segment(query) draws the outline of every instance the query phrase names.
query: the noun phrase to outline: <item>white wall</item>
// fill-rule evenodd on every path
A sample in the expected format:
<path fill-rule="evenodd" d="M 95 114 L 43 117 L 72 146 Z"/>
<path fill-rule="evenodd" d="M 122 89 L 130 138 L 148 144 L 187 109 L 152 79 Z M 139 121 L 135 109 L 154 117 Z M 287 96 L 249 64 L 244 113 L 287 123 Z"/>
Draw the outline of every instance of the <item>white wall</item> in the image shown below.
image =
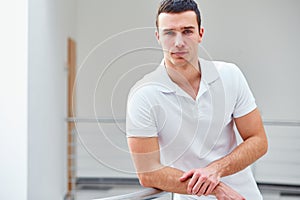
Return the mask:
<path fill-rule="evenodd" d="M 134 66 L 139 65 L 133 61 L 136 58 L 140 65 L 151 61 L 156 62 L 160 59 L 161 55 L 156 52 L 150 57 L 142 51 L 136 54 L 140 56 L 128 60 L 130 55 L 124 56 L 120 64 L 119 62 L 109 65 L 109 63 L 126 52 L 143 47 L 159 47 L 154 36 L 154 29 L 146 28 L 156 26 L 153 20 L 155 17 L 155 12 L 158 0 L 145 2 L 136 0 L 126 1 L 108 1 L 86 0 L 78 0 L 77 37 L 78 35 L 78 75 L 77 80 L 78 84 L 77 107 L 79 116 L 92 117 L 96 114 L 103 116 L 111 115 L 111 111 L 110 106 L 106 108 L 97 106 L 103 104 L 110 105 L 110 98 L 104 97 L 110 92 L 122 73 L 126 72 Z M 124 103 L 120 101 L 122 105 L 120 116 L 124 114 Z M 143 75 L 140 73 L 138 77 L 133 77 L 134 81 Z M 133 29 L 146 27 L 145 29 L 135 30 Z M 107 69 L 108 69 L 102 77 L 101 74 Z M 96 109 L 93 108 L 96 103 Z M 104 91 L 105 95 L 101 95 Z"/>
<path fill-rule="evenodd" d="M 0 163 L 0 199 L 11 200 L 17 199 L 20 200 L 27 200 L 27 172 L 28 168 L 27 164 L 28 152 L 27 153 L 28 142 L 28 110 L 27 106 L 28 92 L 28 69 L 27 58 L 28 54 L 27 33 L 28 26 L 27 0 L 15 0 L 13 1 L 1 1 L 0 6 L 0 20 L 1 28 L 0 47 L 0 53 L 1 57 L 0 62 Z"/>
<path fill-rule="evenodd" d="M 76 7 L 74 1 L 70 0 L 29 0 L 29 72 L 28 76 L 29 92 L 29 124 L 29 144 L 29 156 L 28 199 L 33 200 L 56 200 L 63 199 L 67 189 L 67 157 L 66 153 L 67 147 L 67 132 L 65 119 L 67 115 L 66 112 L 66 94 L 67 73 L 66 69 L 67 59 L 67 37 L 74 37 L 75 27 L 75 15 Z"/>
<path fill-rule="evenodd" d="M 113 113 L 117 117 L 124 118 L 127 94 L 131 85 L 139 79 L 146 73 L 154 69 L 161 58 L 161 51 L 155 50 L 134 50 L 138 48 L 150 47 L 159 48 L 154 36 L 154 22 L 156 6 L 158 1 L 141 1 L 137 0 L 131 1 L 108 1 L 86 0 L 78 0 L 77 25 L 78 57 L 77 94 L 77 116 L 90 118 L 101 117 L 112 117 Z M 135 176 L 130 156 L 128 152 L 124 130 L 124 124 L 122 123 L 116 125 L 110 124 L 84 124 L 78 123 L 77 127 L 79 137 L 84 145 L 78 142 L 78 152 L 77 175 L 80 177 L 130 177 Z M 131 69 L 145 63 L 157 63 L 154 65 L 146 65 L 132 71 Z M 110 64 L 115 59 L 119 57 L 114 63 Z M 85 151 L 89 150 L 92 156 Z M 135 30 L 137 27 L 142 29 Z"/>
<path fill-rule="evenodd" d="M 281 1 L 281 0 L 248 1 L 228 0 L 224 1 L 210 0 L 198 0 L 202 14 L 205 31 L 204 38 L 201 48 L 205 49 L 213 60 L 223 60 L 236 63 L 243 71 L 255 96 L 264 119 L 284 120 L 300 120 L 300 108 L 298 104 L 300 100 L 299 86 L 300 82 L 298 76 L 300 72 L 298 57 L 300 50 L 300 28 L 298 24 L 300 20 L 300 1 L 296 0 Z M 135 68 L 144 63 L 158 63 L 162 57 L 160 52 L 156 50 L 144 50 L 129 52 L 137 48 L 151 47 L 157 48 L 153 29 L 127 31 L 136 28 L 154 26 L 155 14 L 159 0 L 153 1 L 142 1 L 138 0 L 120 1 L 78 0 L 78 22 L 77 26 L 78 40 L 78 61 L 79 65 L 77 107 L 79 117 L 112 116 L 114 115 L 124 117 L 128 90 L 135 81 L 154 68 L 156 64 L 149 64 L 139 68 Z M 105 149 L 113 150 L 116 146 L 126 151 L 125 144 L 101 145 L 104 140 L 118 141 L 125 140 L 124 134 L 124 128 L 121 124 L 119 129 L 94 128 L 79 124 L 79 133 L 87 148 L 97 157 L 103 161 L 102 155 Z M 85 155 L 82 162 L 84 166 L 79 165 L 79 175 L 114 176 L 118 174 L 112 169 L 109 174 L 100 162 L 84 160 L 90 155 Z M 115 163 L 120 158 L 111 156 L 105 163 Z M 200 56 L 209 57 L 202 50 Z M 119 134 L 118 138 L 114 136 L 113 132 Z M 272 137 L 273 132 L 267 133 Z M 123 161 L 120 165 L 127 163 Z"/>

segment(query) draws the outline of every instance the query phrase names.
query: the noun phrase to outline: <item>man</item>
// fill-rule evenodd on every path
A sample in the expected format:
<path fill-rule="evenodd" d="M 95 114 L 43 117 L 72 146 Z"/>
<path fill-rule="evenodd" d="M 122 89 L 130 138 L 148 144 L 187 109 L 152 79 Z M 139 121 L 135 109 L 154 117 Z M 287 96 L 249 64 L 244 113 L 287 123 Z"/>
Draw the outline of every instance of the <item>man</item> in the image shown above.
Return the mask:
<path fill-rule="evenodd" d="M 196 3 L 192 0 L 163 0 L 158 10 L 156 22 L 157 27 L 156 36 L 163 50 L 164 58 L 160 66 L 153 72 L 147 75 L 132 88 L 128 97 L 126 126 L 127 131 L 128 143 L 141 184 L 146 187 L 151 187 L 175 193 L 175 199 L 230 199 L 234 200 L 243 199 L 258 200 L 262 198 L 251 172 L 249 166 L 267 152 L 267 141 L 261 118 L 253 96 L 242 73 L 234 64 L 208 61 L 198 58 L 198 45 L 202 41 L 204 30 L 201 26 L 201 17 Z M 234 126 L 243 140 L 241 144 L 237 146 L 237 141 Z"/>

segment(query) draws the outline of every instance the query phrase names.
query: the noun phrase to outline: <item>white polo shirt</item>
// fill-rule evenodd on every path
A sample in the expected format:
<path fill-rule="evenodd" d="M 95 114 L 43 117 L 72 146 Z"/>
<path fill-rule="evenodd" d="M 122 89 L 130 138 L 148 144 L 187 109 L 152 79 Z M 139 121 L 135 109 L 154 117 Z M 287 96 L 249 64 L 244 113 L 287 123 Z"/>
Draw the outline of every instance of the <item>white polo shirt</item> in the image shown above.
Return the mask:
<path fill-rule="evenodd" d="M 229 63 L 199 59 L 202 75 L 198 94 L 195 100 L 170 79 L 165 68 L 163 60 L 157 69 L 136 83 L 129 93 L 127 107 L 126 129 L 127 137 L 158 137 L 160 148 L 162 164 L 180 169 L 186 171 L 196 168 L 201 168 L 216 160 L 229 154 L 237 145 L 237 140 L 235 135 L 233 118 L 244 116 L 256 108 L 255 100 L 242 73 L 236 65 Z M 254 200 L 260 200 L 262 197 L 258 189 L 250 168 L 246 169 L 233 175 L 221 178 L 221 181 L 227 184 L 243 195 L 247 199 Z M 200 197 L 188 195 L 176 195 L 176 199 L 216 199 L 212 196 L 202 196 Z"/>

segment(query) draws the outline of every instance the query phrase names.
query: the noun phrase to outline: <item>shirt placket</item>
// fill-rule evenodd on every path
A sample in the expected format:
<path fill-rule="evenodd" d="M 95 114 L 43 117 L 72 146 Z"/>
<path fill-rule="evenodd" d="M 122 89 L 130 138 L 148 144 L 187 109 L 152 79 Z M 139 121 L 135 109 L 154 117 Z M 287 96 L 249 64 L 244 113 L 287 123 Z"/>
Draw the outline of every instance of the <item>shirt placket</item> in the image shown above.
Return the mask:
<path fill-rule="evenodd" d="M 201 101 L 205 100 L 203 99 L 203 95 L 207 92 L 208 92 L 208 86 L 205 81 L 201 80 L 200 88 L 197 96 L 195 101 L 194 102 L 193 114 L 194 118 L 200 119 L 198 118 L 200 118 L 202 114 L 201 105 Z"/>

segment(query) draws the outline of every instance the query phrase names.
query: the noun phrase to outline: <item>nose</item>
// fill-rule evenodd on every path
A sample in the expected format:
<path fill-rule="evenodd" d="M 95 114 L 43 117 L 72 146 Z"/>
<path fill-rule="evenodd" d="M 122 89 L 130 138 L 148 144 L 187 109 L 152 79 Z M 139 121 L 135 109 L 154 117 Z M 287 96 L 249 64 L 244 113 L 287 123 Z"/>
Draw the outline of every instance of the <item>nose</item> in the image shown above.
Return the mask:
<path fill-rule="evenodd" d="M 184 45 L 184 43 L 182 35 L 179 33 L 176 35 L 175 42 L 175 46 L 180 48 L 181 47 L 185 46 Z"/>

